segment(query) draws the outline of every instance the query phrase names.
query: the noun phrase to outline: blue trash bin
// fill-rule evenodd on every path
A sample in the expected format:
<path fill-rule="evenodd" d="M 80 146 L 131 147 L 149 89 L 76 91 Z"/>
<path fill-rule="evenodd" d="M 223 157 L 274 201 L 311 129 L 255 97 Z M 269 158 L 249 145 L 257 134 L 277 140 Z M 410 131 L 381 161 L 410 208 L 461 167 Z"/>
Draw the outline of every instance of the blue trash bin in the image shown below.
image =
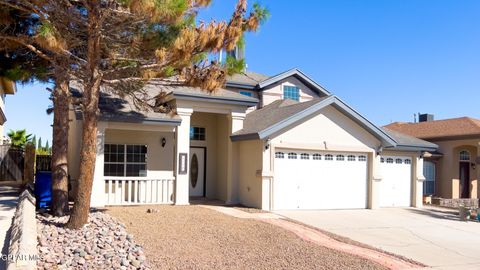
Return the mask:
<path fill-rule="evenodd" d="M 46 172 L 42 171 L 36 173 L 35 186 L 35 191 L 37 206 L 39 208 L 46 208 L 51 206 L 52 196 L 51 181 L 52 183 L 52 173 L 50 172 Z"/>

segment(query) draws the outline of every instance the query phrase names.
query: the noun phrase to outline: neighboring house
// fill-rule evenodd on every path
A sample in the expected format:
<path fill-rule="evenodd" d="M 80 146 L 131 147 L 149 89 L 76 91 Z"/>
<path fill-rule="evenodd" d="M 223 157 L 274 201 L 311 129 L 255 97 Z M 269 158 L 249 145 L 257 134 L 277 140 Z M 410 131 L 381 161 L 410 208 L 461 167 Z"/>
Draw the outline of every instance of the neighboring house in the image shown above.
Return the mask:
<path fill-rule="evenodd" d="M 433 153 L 425 162 L 425 175 L 427 179 L 424 192 L 428 195 L 433 195 L 444 198 L 450 198 L 454 199 L 461 198 L 478 198 L 480 185 L 477 184 L 480 177 L 480 168 L 477 167 L 480 161 L 480 120 L 466 117 L 433 121 L 433 115 L 421 115 L 419 123 L 410 123 L 398 122 L 390 124 L 386 128 L 393 130 L 435 143 L 439 146 L 438 151 Z"/>
<path fill-rule="evenodd" d="M 7 94 L 13 95 L 16 91 L 16 87 L 15 82 L 9 80 L 3 77 L 0 77 L 0 136 L 3 136 L 3 126 L 4 124 L 7 120 L 5 113 L 5 98 Z M 3 141 L 3 139 L 0 140 L 1 141 Z"/>
<path fill-rule="evenodd" d="M 378 127 L 296 68 L 271 77 L 250 72 L 229 77 L 225 87 L 211 94 L 198 88 L 165 86 L 153 80 L 144 90 L 152 97 L 164 92 L 162 108 L 175 108 L 174 113 L 146 112 L 137 109 L 129 99 L 123 100 L 104 91 L 100 101 L 100 115 L 98 127 L 98 147 L 92 195 L 92 206 L 130 204 L 167 203 L 181 205 L 189 204 L 191 198 L 205 197 L 267 210 L 288 209 L 331 209 L 421 206 L 423 190 L 423 153 L 436 151 L 437 145 Z M 79 178 L 82 114 L 78 108 L 73 108 L 69 136 L 69 167 L 72 181 Z M 82 88 L 72 83 L 73 94 L 81 95 Z"/>

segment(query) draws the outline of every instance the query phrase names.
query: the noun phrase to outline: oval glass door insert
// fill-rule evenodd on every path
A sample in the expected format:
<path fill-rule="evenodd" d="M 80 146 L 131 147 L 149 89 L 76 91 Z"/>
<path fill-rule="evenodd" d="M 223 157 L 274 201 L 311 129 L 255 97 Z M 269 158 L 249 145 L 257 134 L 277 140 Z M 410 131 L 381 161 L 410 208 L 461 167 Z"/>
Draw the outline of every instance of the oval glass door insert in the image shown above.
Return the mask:
<path fill-rule="evenodd" d="M 198 178 L 198 159 L 196 154 L 193 154 L 190 167 L 190 179 L 192 187 L 195 188 L 197 184 Z"/>

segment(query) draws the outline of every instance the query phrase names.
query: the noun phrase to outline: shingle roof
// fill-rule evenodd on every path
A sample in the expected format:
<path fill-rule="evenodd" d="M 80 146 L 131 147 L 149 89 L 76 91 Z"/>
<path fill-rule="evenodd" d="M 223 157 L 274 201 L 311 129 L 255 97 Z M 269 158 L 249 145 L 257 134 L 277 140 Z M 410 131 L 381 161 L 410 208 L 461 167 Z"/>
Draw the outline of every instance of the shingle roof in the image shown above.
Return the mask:
<path fill-rule="evenodd" d="M 386 132 L 392 137 L 394 138 L 397 143 L 397 148 L 404 147 L 413 147 L 430 148 L 434 149 L 438 148 L 438 145 L 407 135 L 404 134 L 384 127 L 382 129 Z"/>
<path fill-rule="evenodd" d="M 243 84 L 253 86 L 255 86 L 261 82 L 269 78 L 270 78 L 270 76 L 254 72 L 249 71 L 245 71 L 247 72 L 235 74 L 227 78 L 227 85 L 228 83 L 235 84 Z"/>
<path fill-rule="evenodd" d="M 148 122 L 159 122 L 177 124 L 181 122 L 180 116 L 156 112 L 150 109 L 141 109 L 136 106 L 131 98 L 127 96 L 123 98 L 102 88 L 102 90 L 99 101 L 100 119 L 104 121 L 123 122 L 131 122 L 135 123 Z M 73 96 L 81 96 L 83 92 L 83 86 L 80 84 L 73 81 L 70 84 L 70 89 Z M 76 107 L 76 112 L 77 118 L 82 118 L 81 110 Z M 151 96 L 154 96 L 152 91 Z"/>
<path fill-rule="evenodd" d="M 244 121 L 243 125 L 243 129 L 234 133 L 233 136 L 241 135 L 252 134 L 258 133 L 282 121 L 289 117 L 298 113 L 310 107 L 315 104 L 321 102 L 327 98 L 318 98 L 310 101 L 304 102 L 298 102 L 289 99 L 285 100 L 277 100 L 262 108 L 254 111 L 248 114 Z"/>
<path fill-rule="evenodd" d="M 473 135 L 480 135 L 480 120 L 468 117 L 460 117 L 462 118 L 457 118 L 416 123 L 395 122 L 384 127 L 393 130 L 422 139 L 434 139 L 454 137 L 459 137 Z"/>
<path fill-rule="evenodd" d="M 147 108 L 138 108 L 129 96 L 121 97 L 106 88 L 102 87 L 100 101 L 99 99 L 100 119 L 107 121 L 125 121 L 129 122 L 152 121 L 163 122 L 167 121 L 180 122 L 180 117 L 153 111 Z M 242 104 L 246 106 L 254 106 L 258 103 L 258 99 L 240 94 L 236 92 L 224 89 L 219 89 L 213 92 L 208 92 L 196 87 L 190 87 L 182 85 L 174 85 L 170 82 L 158 81 L 153 80 L 143 87 L 143 91 L 147 94 L 146 99 L 153 100 L 161 92 L 172 95 L 176 98 L 185 98 L 209 100 L 226 103 L 230 102 L 236 104 Z M 82 85 L 72 81 L 70 85 L 71 90 L 74 95 L 81 95 L 83 91 Z"/>

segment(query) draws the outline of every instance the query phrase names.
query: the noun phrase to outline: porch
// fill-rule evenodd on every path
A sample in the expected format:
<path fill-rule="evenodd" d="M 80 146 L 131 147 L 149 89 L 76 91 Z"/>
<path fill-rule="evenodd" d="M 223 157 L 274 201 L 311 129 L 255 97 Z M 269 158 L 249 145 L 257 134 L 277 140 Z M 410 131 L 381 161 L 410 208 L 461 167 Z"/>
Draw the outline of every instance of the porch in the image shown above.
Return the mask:
<path fill-rule="evenodd" d="M 245 114 L 235 112 L 219 110 L 206 112 L 201 109 L 177 109 L 177 114 L 182 118 L 180 125 L 167 125 L 163 124 L 147 125 L 135 123 L 121 123 L 99 122 L 98 135 L 97 156 L 91 203 L 92 207 L 99 207 L 119 205 L 167 204 L 185 205 L 190 204 L 190 198 L 202 197 L 221 200 L 230 203 L 238 203 L 238 183 L 235 174 L 236 150 L 229 137 L 234 131 L 240 129 Z"/>

